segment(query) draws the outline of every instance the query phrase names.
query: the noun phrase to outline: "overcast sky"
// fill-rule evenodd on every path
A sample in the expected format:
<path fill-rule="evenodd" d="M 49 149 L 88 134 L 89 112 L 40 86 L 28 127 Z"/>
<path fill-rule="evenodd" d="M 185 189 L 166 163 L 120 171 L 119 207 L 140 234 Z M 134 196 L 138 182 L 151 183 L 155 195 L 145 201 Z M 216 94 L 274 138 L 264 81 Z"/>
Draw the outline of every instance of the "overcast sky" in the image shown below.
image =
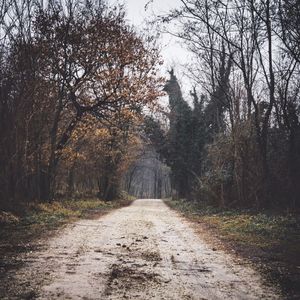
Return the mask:
<path fill-rule="evenodd" d="M 127 14 L 126 18 L 127 18 L 129 22 L 138 28 L 142 28 L 146 21 L 152 18 L 153 20 L 153 15 L 163 14 L 166 13 L 172 9 L 180 6 L 180 0 L 151 0 L 153 1 L 145 0 L 108 0 L 108 2 L 112 4 L 117 3 L 124 3 L 126 8 Z M 181 70 L 180 72 L 180 65 L 181 65 L 188 61 L 189 54 L 184 48 L 179 45 L 178 40 L 168 34 L 163 34 L 161 41 L 162 55 L 164 62 L 163 69 L 162 71 L 167 75 L 166 71 L 170 69 L 171 67 L 175 67 L 175 71 L 178 79 L 181 83 L 183 80 L 185 87 L 187 83 L 185 78 L 184 80 Z M 148 8 L 145 11 L 145 4 L 149 3 Z"/>
<path fill-rule="evenodd" d="M 166 13 L 172 9 L 180 6 L 180 0 L 152 0 L 149 4 L 147 9 L 145 12 L 145 6 L 150 0 L 124 0 L 127 10 L 127 17 L 134 25 L 138 26 L 142 26 L 143 22 L 148 19 L 158 14 L 162 14 Z M 186 53 L 176 42 L 174 38 L 164 33 L 162 41 L 162 54 L 166 60 L 166 64 L 171 64 L 174 62 L 178 63 L 183 63 L 185 59 Z"/>

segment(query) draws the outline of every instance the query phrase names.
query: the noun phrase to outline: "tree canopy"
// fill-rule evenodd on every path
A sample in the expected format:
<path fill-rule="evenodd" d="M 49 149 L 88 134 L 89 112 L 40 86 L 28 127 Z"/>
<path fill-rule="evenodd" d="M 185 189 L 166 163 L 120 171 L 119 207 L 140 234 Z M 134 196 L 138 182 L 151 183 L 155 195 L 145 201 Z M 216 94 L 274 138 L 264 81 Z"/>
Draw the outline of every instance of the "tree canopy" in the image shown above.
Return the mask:
<path fill-rule="evenodd" d="M 121 172 L 122 166 L 132 153 L 127 152 L 138 142 L 134 136 L 145 109 L 151 110 L 156 106 L 162 80 L 156 75 L 157 69 L 161 62 L 155 42 L 151 36 L 138 33 L 125 21 L 125 15 L 122 7 L 109 7 L 103 2 L 88 2 L 84 4 L 79 1 L 51 2 L 44 8 L 40 2 L 23 1 L 11 3 L 5 0 L 2 12 L 1 31 L 4 35 L 1 41 L 1 69 L 0 136 L 1 144 L 7 147 L 1 147 L 0 195 L 1 204 L 5 205 L 11 202 L 37 199 L 50 201 L 58 193 L 64 193 L 73 189 L 75 172 L 80 177 L 80 167 L 97 166 L 95 172 L 90 177 L 89 188 L 96 187 L 104 198 L 112 198 L 116 196 L 119 179 L 116 172 Z"/>

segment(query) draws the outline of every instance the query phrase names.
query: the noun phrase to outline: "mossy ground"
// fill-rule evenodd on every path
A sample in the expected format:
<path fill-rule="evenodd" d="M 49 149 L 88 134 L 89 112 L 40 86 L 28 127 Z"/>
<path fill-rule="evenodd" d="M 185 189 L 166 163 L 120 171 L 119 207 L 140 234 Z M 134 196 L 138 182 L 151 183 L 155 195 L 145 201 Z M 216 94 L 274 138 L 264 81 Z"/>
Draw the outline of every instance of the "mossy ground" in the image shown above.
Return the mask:
<path fill-rule="evenodd" d="M 50 237 L 60 233 L 62 228 L 67 224 L 80 219 L 94 219 L 117 208 L 129 205 L 133 199 L 124 195 L 123 200 L 107 202 L 96 199 L 86 199 L 55 201 L 51 203 L 33 203 L 16 207 L 19 212 L 0 211 L 0 299 L 36 299 L 39 286 L 48 277 L 34 278 L 34 277 L 29 280 L 18 281 L 16 278 L 17 271 L 26 264 L 26 257 L 32 252 L 43 249 L 47 245 L 46 241 Z M 28 274 L 29 278 L 32 275 Z"/>
<path fill-rule="evenodd" d="M 10 212 L 6 212 L 0 211 L 0 254 L 7 256 L 11 253 L 26 251 L 26 247 L 29 246 L 31 241 L 36 238 L 45 237 L 64 225 L 81 218 L 96 218 L 112 210 L 120 207 L 129 205 L 134 200 L 129 197 L 125 197 L 123 200 L 119 200 L 108 202 L 97 199 L 83 199 L 55 201 L 51 203 L 32 203 L 23 207 L 22 213 L 14 214 Z"/>
<path fill-rule="evenodd" d="M 248 258 L 265 271 L 265 275 L 270 279 L 277 281 L 288 296 L 289 299 L 299 299 L 300 295 L 300 218 L 299 214 L 285 213 L 280 213 L 272 211 L 265 211 L 259 212 L 252 210 L 227 210 L 211 207 L 200 203 L 181 200 L 165 200 L 166 204 L 184 214 L 184 216 L 205 228 L 205 230 L 223 243 L 226 249 L 234 250 L 240 255 Z"/>

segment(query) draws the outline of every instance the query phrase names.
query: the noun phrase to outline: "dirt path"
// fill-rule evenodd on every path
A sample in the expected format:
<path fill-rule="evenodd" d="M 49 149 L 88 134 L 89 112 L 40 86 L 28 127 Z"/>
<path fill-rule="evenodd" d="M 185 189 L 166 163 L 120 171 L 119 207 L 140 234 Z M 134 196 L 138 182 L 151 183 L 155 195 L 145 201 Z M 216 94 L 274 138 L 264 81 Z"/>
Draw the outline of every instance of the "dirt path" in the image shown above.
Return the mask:
<path fill-rule="evenodd" d="M 260 276 L 253 269 L 221 251 L 215 251 L 195 234 L 190 224 L 168 208 L 161 200 L 149 200 L 136 200 L 131 206 L 117 210 L 97 220 L 89 220 L 79 221 L 65 228 L 61 233 L 22 258 L 25 262 L 24 266 L 19 269 L 16 274 L 9 274 L 20 288 L 26 290 L 26 286 L 40 286 L 40 291 L 36 293 L 32 291 L 27 293 L 23 298 L 54 299 L 221 299 L 280 299 L 275 290 L 269 287 L 263 287 Z"/>

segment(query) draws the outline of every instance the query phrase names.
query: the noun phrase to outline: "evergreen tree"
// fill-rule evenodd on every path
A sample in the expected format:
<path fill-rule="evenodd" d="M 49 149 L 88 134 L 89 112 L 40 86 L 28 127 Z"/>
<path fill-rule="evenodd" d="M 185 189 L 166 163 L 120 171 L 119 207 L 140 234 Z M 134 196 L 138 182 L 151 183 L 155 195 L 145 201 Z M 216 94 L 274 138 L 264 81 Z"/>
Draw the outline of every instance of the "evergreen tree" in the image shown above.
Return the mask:
<path fill-rule="evenodd" d="M 205 121 L 204 107 L 204 103 L 207 101 L 206 96 L 202 94 L 199 99 L 195 88 L 190 93 L 193 98 L 192 124 L 192 147 L 190 159 L 191 161 L 191 169 L 193 174 L 198 177 L 201 177 L 203 170 L 203 168 L 205 157 L 204 149 L 208 139 L 208 132 Z"/>
<path fill-rule="evenodd" d="M 176 191 L 179 198 L 188 198 L 191 191 L 191 184 L 193 175 L 191 171 L 191 165 L 193 162 L 192 152 L 193 148 L 193 114 L 192 110 L 185 100 L 183 99 L 181 90 L 173 70 L 170 70 L 170 78 L 163 89 L 168 93 L 169 97 L 170 115 L 169 114 L 170 127 L 167 136 L 167 148 L 166 155 L 167 163 L 170 167 L 172 172 L 171 176 L 172 186 Z"/>
<path fill-rule="evenodd" d="M 205 96 L 201 95 L 200 100 L 195 89 L 190 93 L 193 99 L 193 108 L 189 106 L 187 102 L 183 99 L 182 93 L 176 77 L 172 69 L 170 72 L 170 78 L 165 85 L 164 90 L 168 93 L 170 110 L 169 115 L 169 128 L 167 132 L 163 131 L 159 122 L 151 117 L 147 117 L 144 122 L 145 128 L 145 132 L 155 147 L 161 158 L 171 168 L 171 182 L 174 196 L 174 190 L 176 193 L 176 197 L 190 199 L 196 185 L 195 180 L 200 178 L 202 174 L 205 158 L 205 154 L 204 150 L 208 140 L 209 132 L 205 118 L 204 102 L 207 101 Z"/>

